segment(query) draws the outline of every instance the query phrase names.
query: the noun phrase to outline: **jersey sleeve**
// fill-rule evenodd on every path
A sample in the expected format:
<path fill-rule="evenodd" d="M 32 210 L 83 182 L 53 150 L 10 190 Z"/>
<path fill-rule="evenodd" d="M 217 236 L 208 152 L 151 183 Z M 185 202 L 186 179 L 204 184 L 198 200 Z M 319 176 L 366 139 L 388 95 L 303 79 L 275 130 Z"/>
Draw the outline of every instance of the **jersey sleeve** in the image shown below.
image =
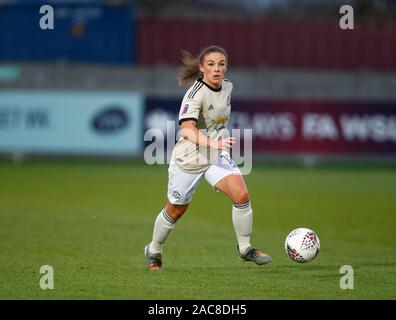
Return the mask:
<path fill-rule="evenodd" d="M 180 126 L 183 121 L 192 120 L 198 121 L 199 115 L 202 108 L 202 92 L 196 91 L 193 89 L 189 89 L 191 90 L 188 90 L 182 102 L 179 114 L 179 124 Z"/>

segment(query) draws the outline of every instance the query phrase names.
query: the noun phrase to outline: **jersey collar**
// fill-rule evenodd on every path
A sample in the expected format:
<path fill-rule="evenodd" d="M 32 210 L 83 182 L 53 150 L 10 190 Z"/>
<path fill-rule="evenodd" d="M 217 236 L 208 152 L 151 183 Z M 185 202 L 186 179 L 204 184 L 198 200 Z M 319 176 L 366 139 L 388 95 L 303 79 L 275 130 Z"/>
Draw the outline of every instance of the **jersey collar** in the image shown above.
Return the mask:
<path fill-rule="evenodd" d="M 202 78 L 198 78 L 197 81 L 204 84 L 205 85 L 211 90 L 215 92 L 220 92 L 222 88 L 222 86 L 219 88 L 215 88 L 211 86 L 204 82 Z"/>

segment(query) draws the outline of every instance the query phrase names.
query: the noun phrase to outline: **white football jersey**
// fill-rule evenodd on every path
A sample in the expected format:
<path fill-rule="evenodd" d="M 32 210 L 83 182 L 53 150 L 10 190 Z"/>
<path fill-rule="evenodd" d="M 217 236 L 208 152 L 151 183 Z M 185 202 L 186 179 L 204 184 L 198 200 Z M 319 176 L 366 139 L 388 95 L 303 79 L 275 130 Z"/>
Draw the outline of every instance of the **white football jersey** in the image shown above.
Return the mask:
<path fill-rule="evenodd" d="M 193 85 L 187 91 L 182 102 L 179 114 L 179 125 L 184 121 L 189 120 L 193 120 L 197 121 L 197 128 L 205 135 L 215 140 L 222 138 L 230 115 L 231 107 L 231 94 L 233 86 L 231 82 L 225 79 L 222 80 L 222 86 L 218 89 L 211 87 L 202 81 L 202 79 L 197 79 Z M 207 169 L 219 155 L 220 151 L 212 148 L 207 148 L 201 147 L 181 137 L 176 144 L 172 156 L 172 161 L 185 171 L 192 173 L 198 173 Z"/>

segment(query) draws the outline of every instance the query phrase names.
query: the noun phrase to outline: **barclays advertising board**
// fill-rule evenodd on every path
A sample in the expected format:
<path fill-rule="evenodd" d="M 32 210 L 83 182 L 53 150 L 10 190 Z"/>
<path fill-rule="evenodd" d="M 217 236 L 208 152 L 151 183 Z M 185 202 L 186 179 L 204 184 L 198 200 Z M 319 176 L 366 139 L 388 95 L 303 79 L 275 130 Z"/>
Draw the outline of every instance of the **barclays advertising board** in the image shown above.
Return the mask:
<path fill-rule="evenodd" d="M 45 91 L 7 90 L 9 91 L 0 91 L 0 152 L 7 153 L 19 152 L 28 153 L 102 155 L 135 155 L 142 151 L 142 137 L 143 98 L 140 94 L 119 92 Z"/>

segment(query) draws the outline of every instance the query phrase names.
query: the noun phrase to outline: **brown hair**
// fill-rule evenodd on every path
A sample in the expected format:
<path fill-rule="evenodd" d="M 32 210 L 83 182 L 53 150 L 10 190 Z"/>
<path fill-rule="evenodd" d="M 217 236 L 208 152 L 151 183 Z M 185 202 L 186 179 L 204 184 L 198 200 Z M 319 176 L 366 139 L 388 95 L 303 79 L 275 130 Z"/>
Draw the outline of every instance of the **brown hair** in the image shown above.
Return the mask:
<path fill-rule="evenodd" d="M 199 69 L 199 65 L 203 63 L 206 55 L 215 52 L 223 53 L 227 61 L 227 55 L 225 50 L 221 47 L 213 45 L 214 46 L 209 46 L 201 50 L 200 54 L 196 57 L 192 56 L 188 51 L 184 50 L 182 52 L 182 60 L 183 64 L 180 68 L 178 78 L 179 85 L 183 85 L 183 84 L 195 81 L 195 80 L 203 75 Z"/>

